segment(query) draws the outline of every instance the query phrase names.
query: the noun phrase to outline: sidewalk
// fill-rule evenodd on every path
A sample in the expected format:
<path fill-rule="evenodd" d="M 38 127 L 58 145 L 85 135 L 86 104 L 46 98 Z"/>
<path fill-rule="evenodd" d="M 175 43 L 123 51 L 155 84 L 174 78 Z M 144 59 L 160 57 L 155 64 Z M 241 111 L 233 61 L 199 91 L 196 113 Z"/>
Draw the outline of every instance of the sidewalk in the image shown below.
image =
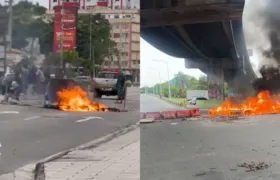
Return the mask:
<path fill-rule="evenodd" d="M 90 179 L 101 180 L 140 180 L 140 132 L 138 127 L 138 129 L 121 136 L 115 139 L 96 148 L 86 150 L 82 150 L 74 151 L 52 162 L 45 164 L 45 174 L 46 180 L 86 180 Z"/>

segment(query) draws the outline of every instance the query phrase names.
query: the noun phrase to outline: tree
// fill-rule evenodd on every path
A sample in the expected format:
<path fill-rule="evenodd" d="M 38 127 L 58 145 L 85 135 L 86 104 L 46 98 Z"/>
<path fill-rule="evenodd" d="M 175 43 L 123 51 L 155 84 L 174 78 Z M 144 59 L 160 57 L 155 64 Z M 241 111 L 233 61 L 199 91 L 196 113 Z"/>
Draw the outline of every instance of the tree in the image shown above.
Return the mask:
<path fill-rule="evenodd" d="M 107 57 L 111 60 L 110 55 L 117 52 L 116 47 L 116 43 L 110 39 L 110 25 L 108 21 L 100 14 L 96 14 L 91 17 L 92 21 L 92 47 L 90 48 L 90 17 L 82 15 L 78 16 L 77 23 L 77 32 L 76 51 L 79 57 L 74 60 L 78 61 L 74 63 L 77 65 L 82 66 L 91 73 L 93 63 L 90 59 L 89 55 L 92 48 L 92 59 L 95 65 L 102 65 L 104 59 Z M 41 52 L 47 55 L 52 51 L 53 31 L 53 22 L 49 22 L 51 23 L 46 23 L 40 24 L 39 37 L 40 38 Z M 41 23 L 41 21 L 37 22 L 38 21 L 32 23 Z M 73 63 L 72 61 L 68 63 Z"/>
<path fill-rule="evenodd" d="M 109 58 L 111 54 L 109 53 L 116 53 L 116 43 L 110 39 L 110 25 L 107 19 L 106 19 L 100 14 L 95 14 L 97 15 L 92 15 L 92 17 L 86 16 L 80 16 L 78 17 L 77 40 L 77 51 L 79 52 L 79 56 L 89 61 L 84 62 L 83 65 L 88 68 L 91 67 L 93 62 L 91 62 L 89 58 L 90 50 L 91 48 L 92 52 L 92 60 L 93 58 L 95 64 L 98 65 L 102 65 L 104 59 L 107 57 Z M 92 47 L 90 47 L 90 37 L 89 39 L 90 33 L 90 18 L 92 21 L 92 26 L 91 30 L 92 38 Z"/>
<path fill-rule="evenodd" d="M 25 40 L 32 35 L 34 30 L 39 30 L 37 29 L 41 27 L 40 26 L 36 26 L 36 28 L 30 26 L 36 19 L 37 18 L 44 15 L 46 10 L 46 8 L 38 4 L 33 4 L 32 2 L 26 1 L 21 1 L 19 2 L 13 6 L 13 36 L 12 43 L 14 48 L 20 49 L 24 48 L 27 44 L 28 42 Z M 4 37 L 7 32 L 8 19 L 7 6 L 0 6 L 0 27 L 1 25 L 0 33 L 0 37 Z"/>
<path fill-rule="evenodd" d="M 27 38 L 39 38 L 40 46 L 40 52 L 48 56 L 52 57 L 46 59 L 52 62 L 46 64 L 53 64 L 52 60 L 49 60 L 52 58 L 57 59 L 57 55 L 49 55 L 52 51 L 53 41 L 53 21 L 48 22 L 44 20 L 46 8 L 41 6 L 37 3 L 35 4 L 31 2 L 27 1 L 21 1 L 13 6 L 13 37 L 12 41 L 13 45 L 13 48 L 20 49 L 24 48 L 28 43 Z M 104 18 L 101 14 L 97 14 L 91 16 L 92 22 L 92 47 L 89 47 L 90 45 L 89 37 L 90 33 L 90 17 L 83 15 L 79 15 L 77 19 L 77 35 L 76 50 L 79 55 L 79 58 L 74 59 L 79 61 L 79 63 L 89 70 L 93 69 L 92 68 L 93 62 L 89 60 L 90 49 L 92 49 L 92 58 L 94 61 L 95 65 L 101 65 L 106 56 L 109 60 L 112 54 L 117 54 L 116 43 L 110 39 L 110 32 L 111 28 L 108 20 Z M 4 44 L 1 41 L 7 32 L 8 18 L 7 10 L 8 6 L 0 6 L 0 43 Z M 32 47 L 29 53 L 32 54 Z"/>

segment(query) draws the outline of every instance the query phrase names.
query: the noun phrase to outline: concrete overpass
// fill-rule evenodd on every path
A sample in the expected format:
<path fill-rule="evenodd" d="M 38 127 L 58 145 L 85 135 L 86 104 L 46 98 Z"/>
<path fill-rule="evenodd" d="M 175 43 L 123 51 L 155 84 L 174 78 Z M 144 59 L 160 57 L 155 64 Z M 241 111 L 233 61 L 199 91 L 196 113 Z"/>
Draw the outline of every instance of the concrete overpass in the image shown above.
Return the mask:
<path fill-rule="evenodd" d="M 229 91 L 233 92 L 241 88 L 249 88 L 248 84 L 256 78 L 256 76 L 252 69 L 249 59 L 247 49 L 244 40 L 242 25 L 242 14 L 245 0 L 141 0 L 141 36 L 156 48 L 169 55 L 180 58 L 185 58 L 186 63 L 186 68 L 198 68 L 208 75 L 208 79 L 210 91 L 214 93 L 217 91 L 223 92 L 223 82 L 226 81 L 229 83 Z"/>

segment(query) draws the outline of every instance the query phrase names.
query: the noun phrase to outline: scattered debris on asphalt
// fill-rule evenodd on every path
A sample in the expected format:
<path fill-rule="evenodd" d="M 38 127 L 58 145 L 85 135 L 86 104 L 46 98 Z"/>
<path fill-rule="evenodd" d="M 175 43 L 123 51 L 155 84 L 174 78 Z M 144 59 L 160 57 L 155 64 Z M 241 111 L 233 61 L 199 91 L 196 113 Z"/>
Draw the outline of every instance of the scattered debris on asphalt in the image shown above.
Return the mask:
<path fill-rule="evenodd" d="M 263 170 L 268 168 L 271 166 L 267 163 L 263 162 L 247 161 L 249 162 L 244 162 L 240 164 L 237 165 L 237 167 L 241 167 L 246 169 L 246 172 L 250 172 L 254 171 Z"/>
<path fill-rule="evenodd" d="M 207 172 L 205 171 L 201 171 L 197 173 L 193 176 L 196 177 L 203 176 L 207 174 Z"/>
<path fill-rule="evenodd" d="M 196 121 L 201 119 L 199 116 L 198 117 L 194 117 L 184 118 L 180 120 L 182 121 Z"/>
<path fill-rule="evenodd" d="M 229 122 L 239 120 L 243 120 L 246 118 L 243 116 L 218 116 L 210 119 L 213 121 L 220 122 Z"/>

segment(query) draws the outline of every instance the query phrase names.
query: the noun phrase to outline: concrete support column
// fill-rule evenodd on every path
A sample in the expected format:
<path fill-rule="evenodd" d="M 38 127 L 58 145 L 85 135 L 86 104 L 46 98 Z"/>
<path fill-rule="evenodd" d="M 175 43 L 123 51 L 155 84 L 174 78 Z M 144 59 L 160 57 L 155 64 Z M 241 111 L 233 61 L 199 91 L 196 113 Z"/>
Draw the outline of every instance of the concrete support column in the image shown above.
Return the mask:
<path fill-rule="evenodd" d="M 209 99 L 215 99 L 220 100 L 224 99 L 224 70 L 221 68 L 208 68 L 207 72 L 208 86 L 208 93 Z"/>
<path fill-rule="evenodd" d="M 239 96 L 243 98 L 247 98 L 249 96 L 254 96 L 255 94 L 255 92 L 252 86 L 252 81 L 251 83 L 250 79 L 247 74 L 244 74 L 243 69 L 240 69 L 236 71 L 235 76 L 227 77 L 226 78 L 228 85 L 228 96 L 230 97 L 235 96 Z"/>
<path fill-rule="evenodd" d="M 239 84 L 236 79 L 231 79 L 227 81 L 228 85 L 228 97 L 233 97 L 238 95 L 238 89 L 240 88 L 239 85 Z"/>

